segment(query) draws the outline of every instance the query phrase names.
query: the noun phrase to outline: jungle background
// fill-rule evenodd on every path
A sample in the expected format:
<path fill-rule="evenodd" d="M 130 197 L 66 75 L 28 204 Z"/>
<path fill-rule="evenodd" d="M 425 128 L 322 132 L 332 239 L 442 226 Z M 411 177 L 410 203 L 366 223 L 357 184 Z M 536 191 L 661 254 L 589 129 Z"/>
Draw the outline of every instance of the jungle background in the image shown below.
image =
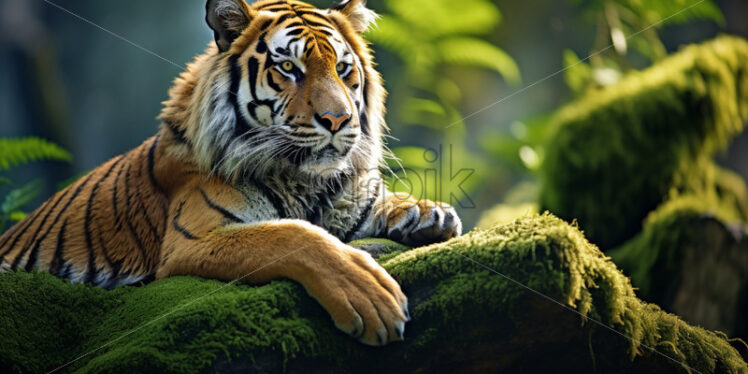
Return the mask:
<path fill-rule="evenodd" d="M 506 199 L 527 200 L 537 194 L 537 172 L 544 158 L 543 144 L 549 117 L 562 105 L 571 101 L 590 86 L 612 84 L 627 71 L 646 67 L 685 44 L 703 41 L 721 33 L 748 36 L 747 5 L 739 0 L 695 1 L 576 0 L 560 1 L 535 0 L 527 2 L 476 0 L 455 2 L 415 0 L 406 2 L 371 0 L 368 5 L 383 15 L 378 28 L 368 33 L 389 93 L 387 121 L 392 130 L 388 145 L 402 161 L 390 163 L 401 180 L 394 188 L 455 203 L 467 227 L 473 227 L 484 209 Z M 70 179 L 131 148 L 155 133 L 158 124 L 155 119 L 173 79 L 193 57 L 203 51 L 212 34 L 203 21 L 203 7 L 173 0 L 100 2 L 85 0 L 51 2 L 14 0 L 1 0 L 0 5 L 0 75 L 0 137 L 36 136 L 56 143 L 71 154 L 70 162 L 33 163 L 6 173 L 18 188 L 40 176 L 43 189 L 28 206 L 35 206 Z M 718 156 L 719 162 L 748 177 L 747 134 Z M 441 189 L 421 171 L 425 168 L 439 168 L 443 159 L 460 168 L 471 169 L 448 182 L 448 172 L 442 173 Z M 563 72 L 559 71 L 603 49 L 600 53 Z M 438 152 L 439 161 L 433 163 L 433 151 L 423 157 L 426 149 Z M 414 178 L 402 178 L 410 170 L 420 171 Z M 330 6 L 333 1 L 311 1 L 318 6 Z M 620 38 L 645 30 L 629 40 Z M 128 40 L 122 40 L 86 20 Z"/>
<path fill-rule="evenodd" d="M 748 189 L 748 134 L 742 130 L 748 121 L 748 2 L 740 0 L 532 0 L 523 2 L 498 0 L 370 0 L 368 5 L 382 15 L 377 27 L 367 33 L 389 93 L 387 121 L 392 130 L 388 145 L 396 156 L 389 161 L 388 179 L 394 189 L 454 203 L 468 230 L 474 227 L 501 232 L 497 244 L 511 235 L 510 223 L 529 232 L 530 242 L 549 239 L 548 251 L 588 251 L 587 239 L 612 259 L 619 269 L 598 270 L 570 276 L 595 277 L 585 301 L 601 320 L 631 327 L 596 304 L 596 297 L 616 306 L 635 292 L 617 270 L 630 277 L 637 296 L 681 317 L 687 322 L 745 339 L 748 332 L 744 317 L 748 311 Z M 173 79 L 193 56 L 202 52 L 213 36 L 204 23 L 203 3 L 171 0 L 99 2 L 91 0 L 46 1 L 0 0 L 0 232 L 50 195 L 100 163 L 139 144 L 157 131 L 156 117 Z M 520 263 L 536 270 L 516 274 L 517 280 L 537 270 L 534 251 Z M 526 214 L 547 211 L 572 224 L 542 216 L 528 219 Z M 744 343 L 731 342 L 745 360 L 748 349 Z M 518 262 L 499 262 L 494 266 L 515 269 Z M 689 351 L 681 357 L 690 363 L 700 354 Z M 682 338 L 701 345 L 698 334 Z M 333 4 L 329 1 L 310 1 L 321 8 Z M 685 349 L 676 340 L 676 356 Z"/>

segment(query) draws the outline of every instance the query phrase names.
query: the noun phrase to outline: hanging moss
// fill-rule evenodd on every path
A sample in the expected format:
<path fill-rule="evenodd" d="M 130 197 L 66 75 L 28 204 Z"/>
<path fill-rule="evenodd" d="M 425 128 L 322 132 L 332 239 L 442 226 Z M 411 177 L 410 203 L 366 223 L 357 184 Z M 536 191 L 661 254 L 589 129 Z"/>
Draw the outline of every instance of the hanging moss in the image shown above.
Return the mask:
<path fill-rule="evenodd" d="M 123 287 L 110 291 L 84 285 L 73 285 L 44 273 L 0 273 L 0 372 L 44 372 L 80 357 L 64 370 L 81 373 L 120 372 L 181 372 L 190 373 L 220 371 L 286 372 L 354 371 L 369 372 L 460 371 L 473 372 L 559 371 L 644 372 L 714 372 L 735 373 L 748 370 L 747 365 L 721 335 L 688 325 L 677 318 L 637 299 L 627 278 L 575 228 L 548 214 L 525 217 L 509 224 L 469 233 L 446 243 L 400 252 L 382 263 L 401 282 L 410 299 L 413 321 L 406 326 L 406 341 L 382 348 L 364 347 L 336 330 L 328 316 L 298 285 L 285 280 L 254 287 L 186 277 L 175 277 L 139 287 Z M 614 331 L 584 319 L 580 315 L 596 319 Z"/>
<path fill-rule="evenodd" d="M 639 290 L 640 296 L 669 310 L 694 323 L 723 331 L 733 336 L 748 337 L 748 329 L 743 320 L 748 311 L 741 290 L 748 290 L 748 243 L 745 224 L 740 222 L 741 214 L 730 203 L 723 204 L 705 199 L 701 196 L 679 196 L 671 199 L 649 215 L 641 233 L 620 247 L 607 253 L 624 272 L 631 275 L 632 282 Z"/>
<path fill-rule="evenodd" d="M 740 132 L 748 118 L 748 42 L 735 37 L 723 36 L 709 42 L 690 46 L 643 71 L 631 73 L 615 85 L 589 95 L 561 110 L 554 118 L 542 170 L 541 208 L 550 210 L 564 219 L 577 219 L 581 227 L 591 240 L 607 248 L 611 248 L 632 237 L 641 230 L 641 223 L 648 213 L 662 203 L 671 189 L 687 189 L 693 185 L 703 185 L 712 154 L 725 146 L 732 137 Z"/>

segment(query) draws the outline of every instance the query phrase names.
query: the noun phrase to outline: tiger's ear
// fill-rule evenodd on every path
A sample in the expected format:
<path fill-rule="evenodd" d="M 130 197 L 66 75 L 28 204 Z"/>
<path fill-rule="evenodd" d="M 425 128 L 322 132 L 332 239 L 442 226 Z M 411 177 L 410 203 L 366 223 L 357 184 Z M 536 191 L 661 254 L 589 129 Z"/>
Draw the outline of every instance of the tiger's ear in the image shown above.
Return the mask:
<path fill-rule="evenodd" d="M 361 33 L 365 32 L 370 26 L 372 26 L 378 17 L 376 13 L 366 7 L 366 0 L 346 0 L 331 8 L 332 9 L 341 13 L 346 17 L 356 32 Z"/>
<path fill-rule="evenodd" d="M 244 0 L 207 0 L 206 7 L 206 22 L 214 32 L 215 41 L 220 51 L 224 52 L 228 50 L 231 44 L 249 24 L 251 19 L 251 12 Z"/>

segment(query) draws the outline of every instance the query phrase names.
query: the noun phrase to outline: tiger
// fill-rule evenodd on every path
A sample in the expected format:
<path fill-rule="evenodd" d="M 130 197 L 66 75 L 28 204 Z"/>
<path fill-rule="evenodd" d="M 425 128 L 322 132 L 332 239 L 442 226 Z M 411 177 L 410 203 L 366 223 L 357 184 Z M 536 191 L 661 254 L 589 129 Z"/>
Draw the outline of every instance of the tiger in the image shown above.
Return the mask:
<path fill-rule="evenodd" d="M 381 174 L 386 154 L 385 92 L 381 76 L 375 68 L 371 47 L 362 36 L 379 17 L 361 0 L 349 0 L 324 10 L 296 0 L 263 0 L 248 4 L 241 0 L 207 0 L 205 21 L 215 36 L 203 54 L 197 56 L 175 80 L 158 118 L 160 122 L 157 134 L 125 154 L 114 157 L 53 196 L 0 237 L 0 271 L 45 271 L 74 283 L 86 283 L 109 289 L 182 275 L 259 285 L 280 278 L 298 282 L 329 314 L 336 327 L 362 343 L 376 347 L 404 339 L 405 322 L 409 321 L 408 300 L 397 281 L 366 251 L 345 243 L 365 237 L 387 238 L 413 247 L 444 241 L 461 234 L 462 222 L 451 205 L 390 193 Z"/>

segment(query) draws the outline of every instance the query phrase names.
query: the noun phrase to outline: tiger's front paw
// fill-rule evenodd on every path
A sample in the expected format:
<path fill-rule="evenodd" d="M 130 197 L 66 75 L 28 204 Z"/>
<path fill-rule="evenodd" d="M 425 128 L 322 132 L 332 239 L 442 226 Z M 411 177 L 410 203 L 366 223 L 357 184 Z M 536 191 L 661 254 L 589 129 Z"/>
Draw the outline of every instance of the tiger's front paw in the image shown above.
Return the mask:
<path fill-rule="evenodd" d="M 308 273 L 306 280 L 302 283 L 312 297 L 318 300 L 330 314 L 338 328 L 367 345 L 379 346 L 404 339 L 405 324 L 410 318 L 408 311 L 407 298 L 396 281 L 366 252 L 348 246 L 344 246 L 335 252 L 335 256 L 325 261 L 325 265 Z"/>
<path fill-rule="evenodd" d="M 386 214 L 386 226 L 387 238 L 411 246 L 421 246 L 444 241 L 460 235 L 462 230 L 462 224 L 453 207 L 445 203 L 422 200 L 417 201 L 410 199 L 396 201 L 393 206 Z"/>

